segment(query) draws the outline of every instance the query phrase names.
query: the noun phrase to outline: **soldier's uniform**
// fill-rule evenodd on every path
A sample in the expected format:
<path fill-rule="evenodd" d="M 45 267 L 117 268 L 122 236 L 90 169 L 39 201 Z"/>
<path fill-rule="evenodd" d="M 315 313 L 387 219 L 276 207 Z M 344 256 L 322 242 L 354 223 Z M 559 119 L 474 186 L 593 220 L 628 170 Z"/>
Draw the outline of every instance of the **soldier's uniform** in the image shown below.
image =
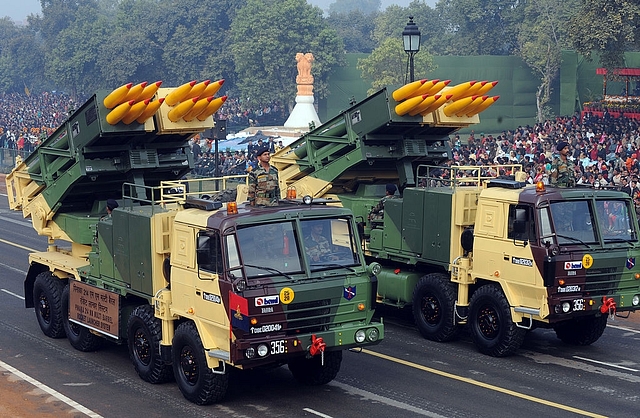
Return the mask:
<path fill-rule="evenodd" d="M 260 164 L 257 168 L 249 173 L 249 181 L 248 200 L 251 205 L 256 205 L 273 206 L 277 205 L 280 198 L 280 190 L 278 180 L 278 172 L 276 168 L 270 165 L 268 172 Z"/>
<path fill-rule="evenodd" d="M 388 184 L 386 187 L 386 195 L 382 198 L 380 200 L 377 205 L 372 208 L 369 215 L 369 219 L 372 220 L 379 219 L 383 219 L 384 210 L 384 206 L 387 199 L 392 199 L 396 198 L 395 194 L 396 186 L 392 184 Z"/>
<path fill-rule="evenodd" d="M 566 161 L 562 159 L 560 155 L 556 155 L 553 160 L 551 167 L 551 172 L 550 179 L 551 185 L 558 187 L 574 187 L 576 183 L 575 180 L 575 163 L 567 157 Z M 560 142 L 557 147 L 557 150 L 561 153 L 563 148 L 569 145 L 565 142 Z"/>
<path fill-rule="evenodd" d="M 332 252 L 329 242 L 326 237 L 320 235 L 315 238 L 312 235 L 305 238 L 305 250 L 310 258 L 314 261 L 319 261 L 322 256 L 329 254 Z"/>

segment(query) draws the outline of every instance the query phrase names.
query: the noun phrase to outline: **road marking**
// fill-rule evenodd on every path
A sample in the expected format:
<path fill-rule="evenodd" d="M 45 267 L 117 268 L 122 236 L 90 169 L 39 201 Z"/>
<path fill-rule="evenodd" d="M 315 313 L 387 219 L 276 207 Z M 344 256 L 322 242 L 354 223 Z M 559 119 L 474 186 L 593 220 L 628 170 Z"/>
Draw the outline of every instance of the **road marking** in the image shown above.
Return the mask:
<path fill-rule="evenodd" d="M 323 418 L 332 418 L 332 416 L 321 413 L 310 408 L 303 408 L 303 411 L 305 411 Z"/>
<path fill-rule="evenodd" d="M 14 293 L 8 290 L 4 289 L 0 289 L 0 291 L 1 291 L 8 294 L 20 299 L 24 300 L 25 298 L 22 296 Z"/>
<path fill-rule="evenodd" d="M 365 390 L 359 389 L 349 385 L 338 382 L 334 380 L 328 384 L 331 386 L 335 386 L 348 393 L 354 395 L 361 397 L 364 400 L 369 400 L 377 403 L 384 404 L 416 414 L 426 416 L 430 418 L 446 418 L 446 417 L 433 412 L 427 411 L 402 402 L 397 401 L 380 395 L 374 394 Z"/>
<path fill-rule="evenodd" d="M 85 407 L 77 402 L 34 379 L 24 373 L 1 361 L 0 362 L 0 367 L 1 367 L 24 380 L 68 405 L 78 411 L 92 418 L 102 418 L 102 416 Z"/>
<path fill-rule="evenodd" d="M 22 270 L 16 268 L 12 266 L 2 263 L 0 263 L 0 267 L 1 266 L 9 270 L 26 275 L 26 272 Z"/>
<path fill-rule="evenodd" d="M 640 370 L 638 370 L 610 363 L 603 362 L 596 360 L 582 357 L 578 356 L 572 356 L 573 358 L 598 364 L 621 369 L 634 372 L 639 372 Z"/>
<path fill-rule="evenodd" d="M 362 352 L 370 355 L 430 373 L 494 391 L 515 397 L 574 413 L 580 415 L 597 418 L 605 418 L 606 416 L 579 409 L 543 399 L 510 390 L 461 376 L 431 368 L 376 352 L 363 348 Z"/>
<path fill-rule="evenodd" d="M 27 247 L 2 239 L 0 239 L 0 242 L 22 249 L 26 250 L 30 252 L 38 252 L 37 250 Z"/>
<path fill-rule="evenodd" d="M 640 334 L 640 331 L 629 328 L 619 326 L 611 325 L 610 326 L 608 323 L 607 328 L 612 328 L 621 330 L 629 332 L 636 333 Z"/>
<path fill-rule="evenodd" d="M 30 222 L 22 221 L 9 218 L 2 216 L 0 216 L 0 220 L 16 224 L 23 226 L 31 227 L 32 225 L 32 223 Z"/>

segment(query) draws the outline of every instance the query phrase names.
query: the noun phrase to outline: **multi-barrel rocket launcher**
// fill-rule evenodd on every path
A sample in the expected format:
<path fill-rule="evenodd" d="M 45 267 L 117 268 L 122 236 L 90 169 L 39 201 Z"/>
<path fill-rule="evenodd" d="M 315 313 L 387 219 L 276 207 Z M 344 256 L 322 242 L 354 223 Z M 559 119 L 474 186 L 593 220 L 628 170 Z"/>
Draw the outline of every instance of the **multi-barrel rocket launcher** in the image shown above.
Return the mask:
<path fill-rule="evenodd" d="M 436 163 L 451 156 L 447 142 L 447 136 L 464 127 L 479 123 L 479 114 L 493 104 L 500 97 L 487 95 L 498 81 L 469 81 L 450 87 L 451 80 L 428 80 L 422 79 L 405 85 L 391 92 L 385 88 L 355 104 L 332 119 L 311 131 L 272 156 L 272 162 L 279 170 L 281 190 L 296 189 L 297 194 L 318 197 L 328 194 L 337 194 L 344 203 L 351 199 L 355 190 L 361 185 L 370 189 L 364 193 L 372 198 L 360 207 L 351 207 L 357 214 L 365 217 L 371 207 L 384 193 L 384 182 L 395 183 L 403 187 L 415 185 L 415 169 L 418 164 Z"/>
<path fill-rule="evenodd" d="M 71 115 L 65 122 L 7 176 L 8 195 L 11 209 L 22 210 L 25 217 L 31 217 L 34 227 L 41 235 L 89 244 L 90 237 L 78 239 L 78 231 L 88 229 L 71 219 L 73 212 L 90 210 L 95 213 L 104 212 L 106 197 L 121 198 L 123 182 L 155 187 L 163 180 L 179 179 L 193 168 L 193 158 L 187 140 L 196 134 L 214 126 L 213 115 L 222 105 L 228 96 L 215 97 L 225 80 L 201 82 L 193 81 L 174 88 L 161 88 L 162 82 L 133 84 L 128 83 L 112 91 L 100 90 Z"/>

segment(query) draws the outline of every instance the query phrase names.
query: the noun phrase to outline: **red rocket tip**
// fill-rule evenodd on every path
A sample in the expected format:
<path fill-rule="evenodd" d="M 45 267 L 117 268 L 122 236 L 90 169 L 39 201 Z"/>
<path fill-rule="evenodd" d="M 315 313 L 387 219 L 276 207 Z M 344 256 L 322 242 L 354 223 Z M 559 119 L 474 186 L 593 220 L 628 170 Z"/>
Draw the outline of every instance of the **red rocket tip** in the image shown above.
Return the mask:
<path fill-rule="evenodd" d="M 126 87 L 130 89 L 133 85 L 133 83 L 130 83 L 126 84 Z"/>

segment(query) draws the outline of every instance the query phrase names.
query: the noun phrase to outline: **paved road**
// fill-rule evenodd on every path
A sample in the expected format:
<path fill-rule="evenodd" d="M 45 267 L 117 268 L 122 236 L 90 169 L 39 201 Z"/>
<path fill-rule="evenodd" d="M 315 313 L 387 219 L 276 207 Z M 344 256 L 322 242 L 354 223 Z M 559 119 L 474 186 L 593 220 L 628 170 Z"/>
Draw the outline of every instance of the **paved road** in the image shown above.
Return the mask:
<path fill-rule="evenodd" d="M 600 416 L 633 417 L 638 415 L 640 372 L 640 313 L 611 322 L 603 337 L 590 347 L 571 347 L 560 342 L 550 330 L 536 330 L 529 333 L 521 350 L 513 357 L 498 359 L 478 354 L 466 333 L 456 342 L 441 344 L 422 339 L 408 317 L 394 310 L 380 309 L 386 324 L 386 339 L 378 346 L 360 353 L 346 353 L 341 372 L 335 381 L 323 387 L 300 387 L 285 368 L 233 374 L 228 400 L 205 408 L 194 405 L 184 399 L 174 383 L 151 385 L 139 379 L 129 361 L 126 347 L 110 344 L 96 353 L 83 353 L 73 350 L 65 339 L 54 340 L 44 337 L 38 328 L 33 310 L 24 308 L 22 285 L 29 248 L 44 250 L 47 240 L 37 236 L 20 213 L 8 211 L 5 196 L 0 197 L 0 392 L 0 416 L 32 417 L 37 416 L 171 417 L 368 417 L 535 417 Z"/>

